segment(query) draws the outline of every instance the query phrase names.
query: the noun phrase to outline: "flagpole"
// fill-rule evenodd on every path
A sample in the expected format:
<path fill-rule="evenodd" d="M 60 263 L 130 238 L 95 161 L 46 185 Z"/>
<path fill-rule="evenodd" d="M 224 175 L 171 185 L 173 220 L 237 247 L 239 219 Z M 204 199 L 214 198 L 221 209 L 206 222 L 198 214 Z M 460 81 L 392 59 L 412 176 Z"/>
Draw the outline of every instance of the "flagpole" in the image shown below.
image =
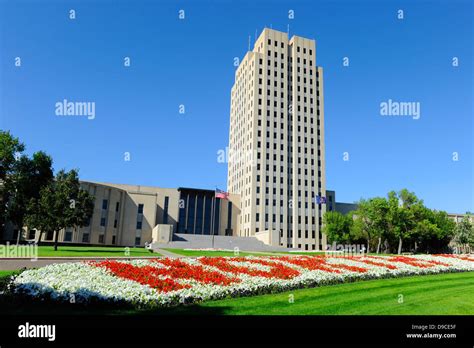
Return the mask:
<path fill-rule="evenodd" d="M 216 194 L 217 185 L 214 194 L 214 201 L 212 215 L 212 249 L 214 249 L 214 243 L 215 225 L 215 209 L 217 201 Z"/>
<path fill-rule="evenodd" d="M 214 240 L 215 228 L 214 223 L 215 225 L 215 207 L 217 202 L 217 198 L 215 197 L 214 197 L 213 214 L 212 213 L 213 217 L 213 222 L 212 239 L 212 247 L 210 248 L 214 249 Z"/>

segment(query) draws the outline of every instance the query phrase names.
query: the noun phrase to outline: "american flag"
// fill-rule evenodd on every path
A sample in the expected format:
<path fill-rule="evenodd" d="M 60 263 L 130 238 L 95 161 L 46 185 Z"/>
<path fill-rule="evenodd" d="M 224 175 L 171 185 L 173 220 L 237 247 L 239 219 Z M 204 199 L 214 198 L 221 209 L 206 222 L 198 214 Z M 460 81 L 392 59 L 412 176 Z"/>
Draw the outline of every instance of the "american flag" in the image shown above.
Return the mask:
<path fill-rule="evenodd" d="M 323 197 L 318 195 L 318 196 L 315 197 L 316 203 L 319 204 L 326 204 L 326 197 Z"/>
<path fill-rule="evenodd" d="M 227 199 L 229 195 L 229 193 L 216 188 L 215 193 L 215 198 Z"/>

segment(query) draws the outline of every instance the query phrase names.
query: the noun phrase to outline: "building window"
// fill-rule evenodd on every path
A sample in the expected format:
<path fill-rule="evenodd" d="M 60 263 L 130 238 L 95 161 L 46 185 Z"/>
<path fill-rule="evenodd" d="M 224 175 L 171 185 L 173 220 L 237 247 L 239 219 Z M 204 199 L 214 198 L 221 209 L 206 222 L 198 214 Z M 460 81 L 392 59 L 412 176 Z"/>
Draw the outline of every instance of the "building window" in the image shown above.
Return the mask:
<path fill-rule="evenodd" d="M 168 224 L 168 217 L 169 201 L 169 197 L 167 196 L 165 196 L 164 206 L 163 215 L 163 224 Z"/>
<path fill-rule="evenodd" d="M 73 235 L 72 231 L 66 231 L 65 234 L 64 238 L 64 242 L 72 242 L 72 235 Z"/>
<path fill-rule="evenodd" d="M 102 233 L 100 236 L 99 234 L 99 237 L 98 242 L 102 244 L 104 243 L 105 237 Z"/>
<path fill-rule="evenodd" d="M 30 230 L 28 234 L 28 239 L 35 239 L 36 234 L 36 230 L 32 229 L 34 230 Z"/>
<path fill-rule="evenodd" d="M 103 199 L 102 204 L 102 210 L 107 210 L 108 205 L 108 201 L 107 199 Z"/>
<path fill-rule="evenodd" d="M 112 244 L 115 245 L 116 243 L 116 236 L 114 236 L 116 235 L 112 236 Z"/>
<path fill-rule="evenodd" d="M 232 202 L 229 201 L 228 204 L 228 216 L 227 225 L 227 229 L 231 229 L 232 223 Z"/>
<path fill-rule="evenodd" d="M 203 220 L 203 212 L 204 198 L 201 194 L 197 196 L 196 207 L 196 221 L 195 234 L 202 234 Z"/>
<path fill-rule="evenodd" d="M 215 218 L 214 225 L 214 230 L 213 234 L 216 235 L 218 235 L 219 231 L 219 224 L 220 208 L 220 204 L 221 200 L 222 199 L 218 198 L 214 200 L 216 205 L 215 208 L 215 213 L 214 220 Z"/>
<path fill-rule="evenodd" d="M 119 210 L 120 203 L 118 202 L 116 202 L 116 204 L 115 211 L 118 212 Z"/>
<path fill-rule="evenodd" d="M 194 234 L 195 215 L 196 197 L 195 195 L 189 195 L 189 199 L 188 216 L 187 226 L 186 233 Z"/>
<path fill-rule="evenodd" d="M 143 229 L 142 228 L 142 221 L 137 221 L 136 225 L 136 229 L 139 230 Z"/>
<path fill-rule="evenodd" d="M 204 210 L 205 208 L 204 215 L 204 227 L 203 234 L 208 235 L 212 234 L 211 233 L 211 227 L 212 207 L 212 199 L 210 196 L 206 196 L 205 199 L 205 205 Z"/>
<path fill-rule="evenodd" d="M 187 196 L 185 196 L 181 195 L 180 198 L 184 203 L 182 207 L 181 206 L 179 210 L 178 227 L 178 233 L 185 233 L 186 221 L 186 210 L 187 200 Z"/>
<path fill-rule="evenodd" d="M 82 237 L 82 242 L 84 243 L 88 243 L 89 241 L 89 235 L 88 233 L 84 233 Z"/>
<path fill-rule="evenodd" d="M 138 214 L 143 214 L 144 204 L 139 204 L 138 207 Z"/>
<path fill-rule="evenodd" d="M 104 217 L 102 217 L 100 222 L 100 226 L 105 227 L 106 223 L 106 218 Z"/>
<path fill-rule="evenodd" d="M 141 237 L 136 237 L 135 240 L 135 246 L 139 246 L 141 243 Z"/>

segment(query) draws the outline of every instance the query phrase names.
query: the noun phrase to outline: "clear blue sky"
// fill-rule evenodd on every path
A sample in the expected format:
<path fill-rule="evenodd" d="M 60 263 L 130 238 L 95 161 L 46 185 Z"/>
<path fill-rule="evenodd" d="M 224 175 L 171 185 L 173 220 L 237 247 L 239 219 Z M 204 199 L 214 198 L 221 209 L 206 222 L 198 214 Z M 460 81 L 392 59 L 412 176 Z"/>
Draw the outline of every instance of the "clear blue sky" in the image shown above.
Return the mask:
<path fill-rule="evenodd" d="M 0 128 L 9 130 L 26 144 L 28 153 L 43 150 L 53 156 L 55 170 L 79 168 L 83 180 L 175 187 L 226 188 L 227 164 L 217 163 L 217 151 L 228 145 L 230 91 L 234 77 L 233 58 L 245 56 L 249 37 L 266 26 L 285 31 L 290 23 L 290 33 L 317 39 L 317 64 L 325 68 L 325 97 L 327 188 L 336 190 L 337 201 L 350 202 L 404 188 L 415 191 L 429 207 L 455 212 L 473 211 L 473 8 L 470 1 L 276 1 L 272 2 L 240 1 L 20 1 L 0 0 Z M 388 100 L 421 102 L 421 119 L 379 116 L 379 104 Z M 96 103 L 96 118 L 55 116 L 55 103 L 65 98 L 71 101 L 92 101 Z M 125 56 L 131 57 L 131 67 L 125 68 L 122 63 Z M 178 20 L 179 9 L 185 9 L 186 20 Z M 397 9 L 404 9 L 404 20 L 397 20 Z M 76 20 L 69 20 L 69 9 L 76 10 Z M 15 57 L 22 57 L 22 67 L 15 67 Z M 459 57 L 459 67 L 452 67 L 452 57 Z M 342 58 L 348 56 L 351 66 L 343 67 Z M 178 113 L 180 103 L 186 106 L 185 116 Z M 131 152 L 131 162 L 124 161 L 124 152 Z M 459 152 L 459 162 L 452 161 L 452 152 Z M 288 20 L 289 9 L 295 10 L 295 19 Z M 343 161 L 344 151 L 349 152 L 350 161 Z"/>

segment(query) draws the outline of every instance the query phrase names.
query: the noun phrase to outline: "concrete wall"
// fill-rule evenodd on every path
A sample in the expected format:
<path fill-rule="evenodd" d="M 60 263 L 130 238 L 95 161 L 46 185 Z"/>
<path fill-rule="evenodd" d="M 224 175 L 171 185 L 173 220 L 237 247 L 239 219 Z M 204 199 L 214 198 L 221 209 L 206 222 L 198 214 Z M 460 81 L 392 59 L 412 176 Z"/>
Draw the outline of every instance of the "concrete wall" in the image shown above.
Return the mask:
<path fill-rule="evenodd" d="M 256 238 L 267 245 L 274 246 L 280 246 L 280 242 L 281 240 L 279 231 L 275 230 L 267 230 L 263 231 L 260 231 L 255 233 L 255 238 Z"/>

